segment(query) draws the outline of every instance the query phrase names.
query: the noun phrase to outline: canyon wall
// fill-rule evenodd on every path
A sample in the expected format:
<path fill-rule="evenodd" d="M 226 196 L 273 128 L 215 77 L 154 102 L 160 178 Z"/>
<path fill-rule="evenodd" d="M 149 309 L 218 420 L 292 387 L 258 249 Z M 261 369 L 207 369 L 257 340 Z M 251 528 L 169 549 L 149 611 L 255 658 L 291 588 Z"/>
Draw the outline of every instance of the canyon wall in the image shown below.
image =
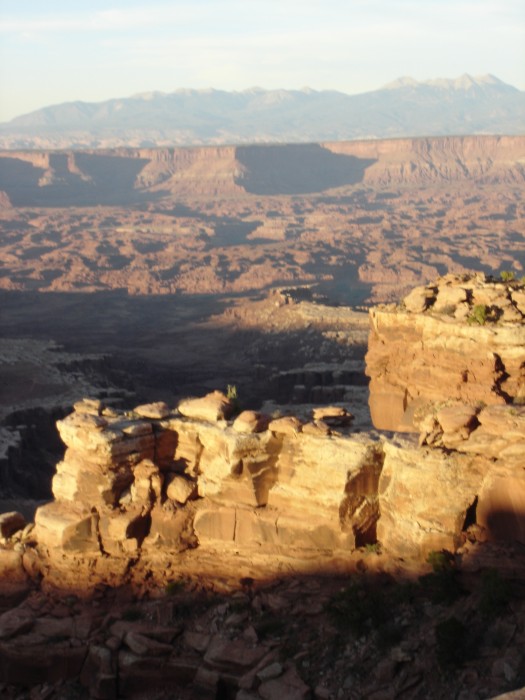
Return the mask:
<path fill-rule="evenodd" d="M 100 203 L 122 203 L 140 199 L 147 191 L 152 196 L 166 194 L 185 196 L 218 196 L 248 194 L 269 195 L 311 193 L 361 183 L 372 186 L 426 185 L 442 182 L 474 181 L 487 184 L 522 184 L 525 180 L 525 136 L 450 136 L 452 137 L 335 142 L 308 144 L 136 149 L 125 148 L 78 151 L 0 151 L 0 187 L 15 205 L 24 205 L 28 195 L 32 196 L 31 204 L 63 204 L 68 197 L 79 204 L 95 202 L 97 196 Z"/>
<path fill-rule="evenodd" d="M 472 277 L 449 275 L 432 284 L 412 290 L 399 307 L 395 304 L 379 306 L 370 311 L 371 327 L 367 357 L 367 373 L 370 377 L 370 410 L 374 425 L 381 430 L 415 431 L 414 412 L 430 403 L 461 401 L 471 405 L 502 404 L 525 399 L 525 284 L 515 281 L 490 280 L 481 275 Z"/>

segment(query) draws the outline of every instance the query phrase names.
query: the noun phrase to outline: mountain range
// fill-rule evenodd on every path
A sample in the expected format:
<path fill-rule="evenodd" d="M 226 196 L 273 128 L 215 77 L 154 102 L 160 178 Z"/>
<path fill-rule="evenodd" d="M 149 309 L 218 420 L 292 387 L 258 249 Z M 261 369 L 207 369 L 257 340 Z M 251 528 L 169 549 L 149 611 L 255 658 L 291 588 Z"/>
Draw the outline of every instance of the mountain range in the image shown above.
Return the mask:
<path fill-rule="evenodd" d="M 171 93 L 153 92 L 95 103 L 78 101 L 49 106 L 0 124 L 0 148 L 9 149 L 31 148 L 93 148 L 127 146 L 146 147 L 177 145 L 306 142 L 426 136 L 481 134 L 521 134 L 525 132 L 525 93 L 491 75 L 475 77 L 466 74 L 456 79 L 437 79 L 420 82 L 408 77 L 401 78 L 377 90 L 351 95 L 336 91 L 296 90 L 254 88 L 237 92 L 183 89 Z"/>

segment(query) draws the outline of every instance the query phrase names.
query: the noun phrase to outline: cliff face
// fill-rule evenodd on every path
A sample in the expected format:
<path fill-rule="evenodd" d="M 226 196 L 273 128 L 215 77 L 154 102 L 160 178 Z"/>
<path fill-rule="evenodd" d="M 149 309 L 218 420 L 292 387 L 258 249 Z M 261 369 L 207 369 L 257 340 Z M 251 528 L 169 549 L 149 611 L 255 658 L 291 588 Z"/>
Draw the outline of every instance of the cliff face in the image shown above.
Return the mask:
<path fill-rule="evenodd" d="M 67 449 L 51 484 L 55 500 L 37 510 L 33 546 L 20 556 L 20 567 L 41 573 L 56 586 L 92 587 L 98 582 L 145 584 L 166 579 L 166 561 L 196 550 L 198 558 L 219 550 L 229 562 L 234 551 L 248 558 L 266 555 L 275 563 L 284 559 L 296 565 L 313 554 L 325 561 L 351 561 L 356 548 L 379 541 L 386 555 L 422 561 L 432 550 L 458 551 L 473 524 L 485 538 L 525 541 L 525 460 L 525 381 L 525 328 L 522 311 L 524 285 L 520 282 L 449 276 L 407 295 L 402 309 L 393 306 L 372 309 L 367 371 L 370 376 L 370 403 L 372 420 L 379 429 L 419 432 L 419 440 L 378 438 L 377 434 L 352 431 L 350 415 L 341 407 L 317 409 L 307 424 L 290 415 L 275 420 L 249 410 L 232 420 L 233 403 L 219 392 L 181 402 L 176 410 L 162 403 L 140 406 L 126 413 L 89 399 L 76 404 L 74 413 L 57 424 Z"/>
<path fill-rule="evenodd" d="M 414 411 L 425 404 L 454 400 L 472 404 L 504 404 L 514 399 L 522 400 L 525 395 L 525 286 L 519 282 L 487 281 L 484 276 L 464 277 L 447 276 L 434 284 L 414 289 L 399 307 L 392 305 L 375 308 L 371 312 L 371 327 L 367 360 L 367 373 L 370 377 L 370 409 L 374 425 L 381 430 L 416 430 L 413 420 Z"/>
<path fill-rule="evenodd" d="M 461 533 L 461 525 L 469 509 L 474 512 L 476 525 L 483 528 L 489 538 L 516 539 L 525 543 L 525 524 L 522 517 L 525 507 L 525 406 L 525 299 L 523 283 L 474 277 L 447 276 L 428 286 L 414 289 L 399 308 L 394 305 L 370 310 L 371 325 L 366 373 L 371 377 L 369 399 L 372 421 L 380 429 L 420 433 L 419 446 L 385 444 L 385 464 L 379 483 L 381 517 L 378 524 L 378 537 L 385 546 L 401 555 L 414 555 L 435 538 L 435 550 L 443 546 L 442 534 L 448 529 L 453 539 Z"/>
<path fill-rule="evenodd" d="M 327 148 L 335 152 L 373 160 L 373 164 L 365 171 L 364 182 L 371 185 L 395 186 L 401 184 L 423 185 L 428 183 L 460 181 L 466 178 L 489 184 L 498 182 L 521 183 L 525 180 L 525 169 L 523 163 L 523 155 L 525 151 L 525 137 L 489 136 L 464 136 L 462 137 L 451 137 L 332 143 L 325 144 Z"/>
<path fill-rule="evenodd" d="M 344 142 L 312 144 L 143 149 L 122 148 L 78 151 L 0 151 L 0 190 L 4 190 L 15 205 L 34 204 L 59 205 L 66 203 L 89 204 L 124 203 L 142 199 L 148 192 L 150 197 L 164 193 L 182 196 L 214 196 L 243 193 L 269 195 L 310 193 L 360 183 L 376 186 L 427 185 L 432 183 L 470 181 L 491 184 L 516 184 L 525 182 L 525 137 L 467 136 L 453 137 Z"/>
<path fill-rule="evenodd" d="M 523 385 L 524 354 L 521 282 L 449 277 L 407 295 L 403 310 L 395 307 L 372 309 L 369 360 L 372 411 L 375 421 L 419 431 L 419 438 L 354 432 L 351 414 L 341 406 L 316 408 L 307 423 L 291 415 L 274 418 L 249 410 L 234 418 L 234 403 L 220 392 L 181 401 L 175 410 L 160 402 L 125 411 L 85 398 L 56 426 L 67 449 L 52 481 L 54 500 L 38 509 L 33 529 L 18 512 L 0 515 L 0 594 L 12 600 L 28 590 L 28 577 L 50 595 L 34 592 L 22 603 L 0 615 L 0 678 L 13 699 L 19 686 L 80 681 L 95 698 L 134 697 L 139 688 L 159 698 L 174 687 L 189 699 L 198 690 L 217 698 L 225 689 L 254 698 L 332 696 L 344 685 L 349 657 L 367 671 L 351 683 L 360 697 L 413 690 L 411 697 L 443 698 L 456 693 L 465 669 L 442 673 L 444 644 L 439 635 L 455 619 L 453 630 L 480 636 L 478 658 L 468 657 L 468 693 L 476 683 L 480 696 L 522 683 L 518 674 L 525 637 L 523 600 L 506 598 L 509 579 L 519 589 L 523 581 L 525 532 L 525 411 Z M 409 576 L 422 573 L 429 553 L 439 564 L 433 573 L 408 586 L 394 584 L 390 574 Z M 385 652 L 393 620 L 399 620 L 402 642 Z M 320 584 L 311 574 L 346 574 L 348 587 L 341 590 L 341 578 Z M 295 668 L 306 652 L 313 669 L 305 682 Z M 198 598 L 196 591 L 203 583 L 213 588 L 215 599 Z M 307 628 L 299 653 L 286 649 Z M 96 604 L 81 604 L 79 592 L 96 596 Z M 236 594 L 220 604 L 215 594 L 223 589 Z M 341 654 L 338 650 L 350 625 L 352 633 Z M 133 595 L 141 596 L 141 606 L 129 607 Z M 462 644 L 453 636 L 453 656 Z M 398 392 L 411 399 L 404 408 Z M 417 661 L 406 650 L 418 650 Z"/>
<path fill-rule="evenodd" d="M 53 481 L 54 502 L 37 510 L 35 534 L 43 560 L 50 563 L 46 575 L 57 583 L 69 580 L 71 585 L 78 585 L 78 571 L 70 562 L 92 562 L 102 580 L 120 580 L 131 557 L 147 561 L 162 552 L 181 552 L 189 548 L 228 547 L 300 558 L 306 551 L 330 552 L 355 549 L 356 541 L 373 537 L 378 516 L 377 485 L 383 459 L 381 444 L 356 436 L 326 438 L 327 426 L 322 429 L 315 423 L 304 426 L 290 418 L 271 422 L 255 415 L 243 414 L 232 424 L 223 419 L 232 410 L 228 400 L 217 392 L 205 398 L 181 403 L 176 413 L 161 404 L 139 407 L 127 415 L 88 401 L 78 404 L 75 413 L 57 424 L 67 450 Z"/>

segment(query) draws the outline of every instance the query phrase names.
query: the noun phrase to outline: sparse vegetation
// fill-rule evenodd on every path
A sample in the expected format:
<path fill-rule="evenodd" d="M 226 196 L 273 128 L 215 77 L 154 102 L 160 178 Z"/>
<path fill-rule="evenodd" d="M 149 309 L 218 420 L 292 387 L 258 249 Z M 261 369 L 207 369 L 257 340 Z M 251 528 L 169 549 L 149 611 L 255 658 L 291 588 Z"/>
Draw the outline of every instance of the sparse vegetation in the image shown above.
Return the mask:
<path fill-rule="evenodd" d="M 237 386 L 233 384 L 227 384 L 226 396 L 230 401 L 233 407 L 234 416 L 240 413 L 241 409 L 240 401 L 239 400 Z"/>
<path fill-rule="evenodd" d="M 181 579 L 168 582 L 165 587 L 165 592 L 167 596 L 172 596 L 183 591 L 185 587 L 185 582 Z"/>
<path fill-rule="evenodd" d="M 454 560 L 452 553 L 446 550 L 439 551 L 430 551 L 426 560 L 431 566 L 434 573 L 437 573 L 450 570 L 453 566 Z"/>
<path fill-rule="evenodd" d="M 381 546 L 379 542 L 374 542 L 376 543 L 369 543 L 364 546 L 364 550 L 365 554 L 380 554 L 381 552 Z"/>
<path fill-rule="evenodd" d="M 480 610 L 485 617 L 495 617 L 501 613 L 508 605 L 510 598 L 510 593 L 508 584 L 501 576 L 498 570 L 494 569 L 489 569 L 483 573 L 481 580 L 481 589 Z"/>
<path fill-rule="evenodd" d="M 357 637 L 362 636 L 366 630 L 367 626 L 377 627 L 389 620 L 389 613 L 385 604 L 385 598 L 379 590 L 373 587 L 367 587 L 362 581 L 354 580 L 345 588 L 331 598 L 326 608 L 336 626 L 342 631 L 348 630 Z"/>
<path fill-rule="evenodd" d="M 438 662 L 444 670 L 452 666 L 458 666 L 462 664 L 466 657 L 467 643 L 467 630 L 464 624 L 454 616 L 437 624 L 435 628 L 435 634 L 437 646 L 436 651 Z"/>
<path fill-rule="evenodd" d="M 433 603 L 450 605 L 460 597 L 464 592 L 459 582 L 455 568 L 453 554 L 444 550 L 437 552 L 430 552 L 427 558 L 427 562 L 431 564 L 433 571 L 432 573 L 421 576 L 419 580 L 424 592 L 429 596 Z"/>
<path fill-rule="evenodd" d="M 129 622 L 141 620 L 143 616 L 143 611 L 138 608 L 129 608 L 122 613 L 122 619 Z"/>
<path fill-rule="evenodd" d="M 488 319 L 488 310 L 487 306 L 482 304 L 478 304 L 473 306 L 471 312 L 467 318 L 467 323 L 470 325 L 476 324 L 481 325 L 485 325 Z"/>
<path fill-rule="evenodd" d="M 500 275 L 502 281 L 507 282 L 514 281 L 515 279 L 515 273 L 512 271 L 502 271 Z"/>

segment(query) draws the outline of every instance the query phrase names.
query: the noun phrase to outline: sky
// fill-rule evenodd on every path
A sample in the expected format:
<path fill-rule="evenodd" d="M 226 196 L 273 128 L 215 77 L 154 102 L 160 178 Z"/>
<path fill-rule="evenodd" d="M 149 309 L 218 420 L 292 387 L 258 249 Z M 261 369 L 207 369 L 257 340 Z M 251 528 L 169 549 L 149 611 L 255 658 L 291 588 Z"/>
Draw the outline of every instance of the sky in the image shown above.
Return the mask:
<path fill-rule="evenodd" d="M 147 0 L 0 0 L 0 123 L 45 106 L 78 100 L 94 102 L 151 91 L 171 92 L 180 88 L 242 90 L 253 87 L 294 89 L 337 90 L 351 95 L 376 89 L 404 75 L 420 80 L 458 77 L 466 72 L 474 76 L 490 73 L 525 91 L 525 1 L 517 0 Z"/>

